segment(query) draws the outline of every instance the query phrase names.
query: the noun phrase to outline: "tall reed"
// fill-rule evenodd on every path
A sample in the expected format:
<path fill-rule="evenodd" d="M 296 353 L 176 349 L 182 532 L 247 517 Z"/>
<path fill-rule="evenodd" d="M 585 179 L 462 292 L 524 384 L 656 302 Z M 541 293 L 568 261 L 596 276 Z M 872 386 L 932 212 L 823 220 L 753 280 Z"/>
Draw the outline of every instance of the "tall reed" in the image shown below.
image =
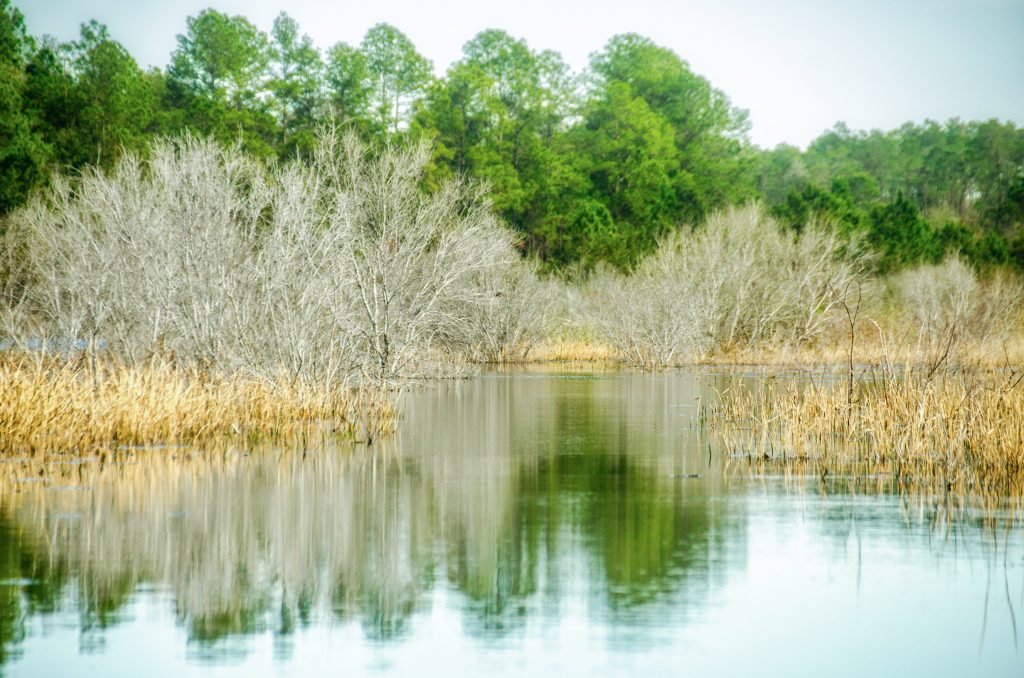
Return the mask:
<path fill-rule="evenodd" d="M 752 389 L 739 387 L 723 393 L 712 422 L 733 456 L 763 462 L 803 467 L 817 474 L 889 475 L 901 483 L 1020 499 L 1024 494 L 1024 372 L 1009 370 L 978 372 L 943 372 L 931 377 L 919 368 L 890 372 L 859 381 L 851 393 L 845 378 L 806 385 L 771 379 Z"/>
<path fill-rule="evenodd" d="M 161 444 L 207 445 L 218 440 L 251 442 L 256 438 L 289 436 L 301 430 L 327 431 L 347 436 L 374 436 L 393 427 L 394 411 L 392 399 L 369 391 L 296 379 L 282 373 L 271 380 L 240 372 L 225 373 L 175 365 L 155 359 L 131 366 L 110 361 L 66 360 L 38 355 L 9 355 L 0 360 L 0 448 L 8 455 L 62 452 L 82 453 Z"/>

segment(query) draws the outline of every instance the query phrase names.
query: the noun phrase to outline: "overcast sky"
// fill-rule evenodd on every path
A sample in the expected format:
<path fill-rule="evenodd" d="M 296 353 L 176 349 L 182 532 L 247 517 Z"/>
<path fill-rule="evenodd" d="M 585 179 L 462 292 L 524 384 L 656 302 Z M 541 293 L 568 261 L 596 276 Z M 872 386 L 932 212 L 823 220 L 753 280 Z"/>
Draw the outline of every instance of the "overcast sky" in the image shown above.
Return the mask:
<path fill-rule="evenodd" d="M 841 119 L 854 129 L 891 128 L 907 121 L 998 118 L 1024 124 L 1024 0 L 617 0 L 510 0 L 498 3 L 485 0 L 377 0 L 353 2 L 322 0 L 13 0 L 23 12 L 32 35 L 51 34 L 64 41 L 77 37 L 79 24 L 95 17 L 145 66 L 165 66 L 188 17 L 209 6 L 231 14 L 242 14 L 266 32 L 282 8 L 294 17 L 322 50 L 340 40 L 356 45 L 370 25 L 389 21 L 407 34 L 440 74 L 460 56 L 462 44 L 484 28 L 500 28 L 525 39 L 533 49 L 556 49 L 577 70 L 616 33 L 636 32 L 672 49 L 731 98 L 734 104 L 750 111 L 753 141 L 765 147 L 782 142 L 802 146 Z"/>

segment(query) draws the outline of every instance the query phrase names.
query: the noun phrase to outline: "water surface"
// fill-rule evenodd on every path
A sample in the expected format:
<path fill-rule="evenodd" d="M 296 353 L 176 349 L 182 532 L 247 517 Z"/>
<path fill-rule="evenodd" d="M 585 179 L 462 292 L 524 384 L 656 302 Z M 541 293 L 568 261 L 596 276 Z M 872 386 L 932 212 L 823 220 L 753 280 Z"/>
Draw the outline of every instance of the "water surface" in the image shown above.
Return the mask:
<path fill-rule="evenodd" d="M 371 448 L 313 444 L 298 450 L 259 449 L 246 454 L 203 455 L 170 449 L 141 453 L 127 464 L 72 464 L 61 478 L 46 482 L 22 471 L 5 473 L 0 498 L 0 674 L 14 676 L 363 675 L 666 675 L 1024 675 L 1019 624 L 1024 623 L 1024 531 L 997 515 L 976 513 L 939 498 L 897 495 L 880 480 L 802 478 L 753 469 L 719 449 L 697 413 L 731 377 L 691 371 L 657 376 L 623 372 L 575 374 L 513 372 L 432 385 L 409 394 L 398 435 Z"/>

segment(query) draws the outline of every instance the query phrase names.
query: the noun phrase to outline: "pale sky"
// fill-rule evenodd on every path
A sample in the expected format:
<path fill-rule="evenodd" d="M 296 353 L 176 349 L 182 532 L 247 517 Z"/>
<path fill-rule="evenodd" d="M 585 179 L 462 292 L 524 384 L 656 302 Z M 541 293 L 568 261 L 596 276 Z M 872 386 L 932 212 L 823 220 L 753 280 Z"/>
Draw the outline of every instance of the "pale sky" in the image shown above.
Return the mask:
<path fill-rule="evenodd" d="M 481 29 L 500 28 L 527 41 L 533 50 L 554 49 L 577 71 L 616 33 L 637 32 L 676 52 L 751 115 L 753 142 L 770 147 L 782 142 L 802 146 L 841 119 L 854 129 L 890 129 L 906 121 L 1000 118 L 1024 125 L 1024 0 L 674 0 L 509 0 L 499 3 L 476 0 L 378 0 L 349 2 L 320 0 L 12 0 L 25 15 L 30 34 L 50 34 L 62 40 L 75 39 L 80 24 L 92 18 L 107 24 L 113 37 L 122 43 L 143 66 L 165 66 L 188 17 L 209 6 L 230 14 L 241 14 L 267 32 L 279 11 L 286 10 L 322 50 L 340 40 L 356 45 L 372 24 L 388 21 L 406 33 L 440 74 L 461 55 L 461 46 Z"/>

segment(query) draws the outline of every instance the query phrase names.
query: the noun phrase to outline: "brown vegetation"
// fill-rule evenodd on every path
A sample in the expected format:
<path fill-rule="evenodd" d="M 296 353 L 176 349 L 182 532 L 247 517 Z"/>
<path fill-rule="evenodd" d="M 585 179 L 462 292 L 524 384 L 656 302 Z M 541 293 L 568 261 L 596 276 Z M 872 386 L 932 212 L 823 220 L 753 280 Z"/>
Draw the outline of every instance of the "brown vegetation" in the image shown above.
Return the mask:
<path fill-rule="evenodd" d="M 218 442 L 249 442 L 262 438 L 286 438 L 302 431 L 371 437 L 391 428 L 396 414 L 389 398 L 340 386 L 330 387 L 281 375 L 270 380 L 238 372 L 226 373 L 182 367 L 155 360 L 133 366 L 86 360 L 67 361 L 43 356 L 9 355 L 0 362 L 0 449 L 7 454 L 87 453 L 161 444 L 209 445 Z"/>
<path fill-rule="evenodd" d="M 787 383 L 781 380 L 768 380 L 752 390 L 738 386 L 723 393 L 710 421 L 735 458 L 794 467 L 820 475 L 888 476 L 900 484 L 1021 499 L 1024 489 L 1024 371 L 1008 369 L 979 372 L 942 372 L 931 376 L 919 367 L 872 374 L 851 387 L 845 376 L 834 379 L 811 379 L 809 383 Z"/>

